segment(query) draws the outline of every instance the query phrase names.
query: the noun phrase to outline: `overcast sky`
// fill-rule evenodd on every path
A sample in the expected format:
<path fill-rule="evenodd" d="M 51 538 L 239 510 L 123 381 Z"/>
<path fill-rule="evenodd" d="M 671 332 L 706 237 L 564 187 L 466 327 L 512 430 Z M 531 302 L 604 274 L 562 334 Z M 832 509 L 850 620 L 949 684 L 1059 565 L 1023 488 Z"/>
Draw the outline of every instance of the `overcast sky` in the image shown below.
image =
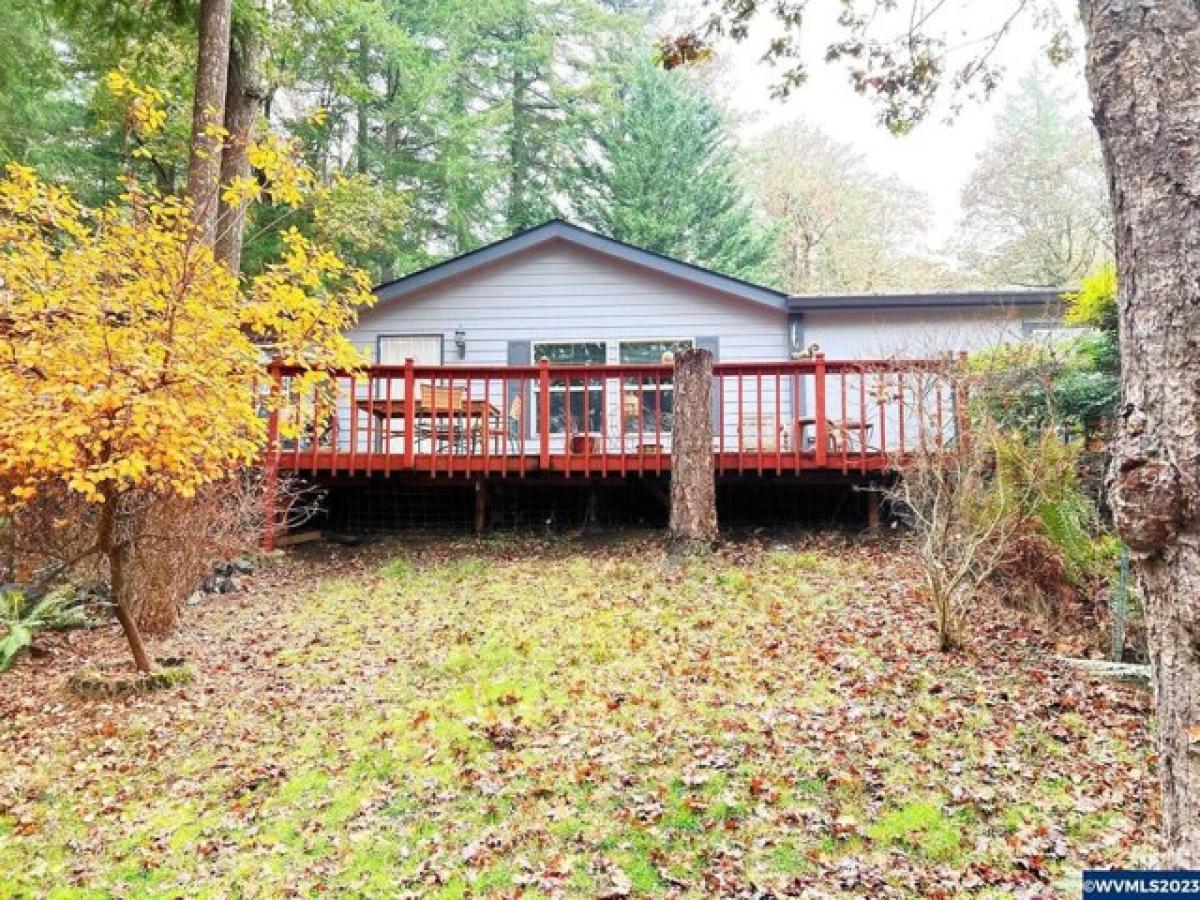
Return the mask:
<path fill-rule="evenodd" d="M 992 130 L 992 119 L 1006 92 L 1014 88 L 1018 79 L 1040 61 L 1046 78 L 1074 90 L 1079 116 L 1088 114 L 1082 70 L 1082 41 L 1073 0 L 1058 0 L 1063 17 L 1075 30 L 1075 60 L 1055 70 L 1045 63 L 1046 34 L 1030 21 L 1021 22 L 999 47 L 994 58 L 1007 72 L 999 91 L 987 104 L 968 104 L 953 125 L 943 124 L 944 113 L 930 119 L 908 135 L 895 138 L 878 124 L 873 103 L 853 91 L 844 67 L 823 63 L 824 47 L 839 33 L 832 19 L 839 5 L 835 0 L 813 0 L 802 46 L 809 64 L 809 80 L 784 101 L 772 99 L 770 87 L 778 78 L 778 71 L 759 61 L 771 34 L 778 31 L 768 16 L 761 16 L 751 38 L 741 44 L 730 42 L 719 45 L 722 92 L 728 105 L 741 117 L 740 132 L 746 138 L 779 123 L 802 118 L 852 146 L 879 172 L 894 174 L 929 196 L 933 214 L 930 244 L 937 245 L 951 234 L 960 215 L 959 194 Z M 980 35 L 981 23 L 1010 5 L 996 0 L 961 0 L 947 4 L 938 21 L 956 41 Z"/>

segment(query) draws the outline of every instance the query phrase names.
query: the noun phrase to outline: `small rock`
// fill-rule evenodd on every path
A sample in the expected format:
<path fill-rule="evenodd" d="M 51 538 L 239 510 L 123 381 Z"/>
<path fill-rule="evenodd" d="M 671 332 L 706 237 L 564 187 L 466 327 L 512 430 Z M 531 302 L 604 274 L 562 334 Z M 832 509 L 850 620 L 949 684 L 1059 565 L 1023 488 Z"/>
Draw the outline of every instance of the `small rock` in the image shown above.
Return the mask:
<path fill-rule="evenodd" d="M 188 598 L 186 602 L 188 606 L 197 606 L 203 601 L 203 593 L 200 591 L 194 591 Z"/>
<path fill-rule="evenodd" d="M 237 590 L 238 586 L 234 578 L 227 574 L 214 574 L 206 578 L 202 585 L 202 590 L 208 594 L 224 594 L 231 593 Z"/>

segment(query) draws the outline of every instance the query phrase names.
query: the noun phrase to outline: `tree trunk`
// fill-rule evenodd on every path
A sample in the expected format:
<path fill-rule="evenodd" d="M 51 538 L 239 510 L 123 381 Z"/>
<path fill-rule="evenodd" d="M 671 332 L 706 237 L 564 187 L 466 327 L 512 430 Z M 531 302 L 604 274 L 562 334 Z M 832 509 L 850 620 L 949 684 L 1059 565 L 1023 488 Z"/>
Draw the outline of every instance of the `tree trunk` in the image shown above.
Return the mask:
<path fill-rule="evenodd" d="M 116 617 L 124 632 L 137 668 L 140 672 L 151 672 L 153 664 L 144 646 L 138 626 L 127 601 L 127 587 L 125 579 L 125 549 L 116 534 L 116 515 L 118 499 L 112 491 L 108 490 L 101 508 L 98 526 L 98 547 L 109 563 L 110 575 L 110 598 L 113 604 Z"/>
<path fill-rule="evenodd" d="M 247 151 L 255 136 L 255 129 L 266 98 L 266 91 L 261 72 L 263 45 L 256 23 L 251 23 L 246 29 L 239 46 L 231 50 L 229 58 L 227 93 L 224 121 L 228 137 L 222 153 L 219 180 L 222 185 L 252 173 Z M 245 229 L 246 204 L 231 205 L 219 199 L 215 247 L 215 255 L 234 273 L 239 272 Z"/>
<path fill-rule="evenodd" d="M 704 349 L 688 349 L 676 352 L 674 367 L 674 417 L 672 433 L 672 457 L 670 531 L 673 539 L 682 543 L 711 543 L 717 536 L 717 522 L 713 460 L 713 431 L 711 405 L 712 377 L 712 353 Z"/>
<path fill-rule="evenodd" d="M 199 35 L 192 131 L 186 194 L 193 205 L 193 217 L 202 240 L 209 244 L 215 241 L 223 142 L 218 132 L 223 127 L 229 61 L 232 0 L 201 0 L 199 10 Z"/>
<path fill-rule="evenodd" d="M 512 124 L 509 139 L 509 191 L 507 217 L 509 231 L 518 231 L 530 227 L 527 179 L 529 163 L 527 148 L 528 113 L 526 93 L 528 85 L 523 72 L 519 66 L 513 72 L 511 106 Z"/>
<path fill-rule="evenodd" d="M 1088 38 L 1087 71 L 1094 113 L 1109 176 L 1116 236 L 1123 394 L 1110 474 L 1110 499 L 1117 528 L 1133 552 L 1147 608 L 1150 653 L 1154 671 L 1167 867 L 1200 868 L 1200 529 L 1196 519 L 1200 485 L 1200 297 L 1200 143 L 1200 12 L 1194 0 L 1081 0 L 1081 11 Z"/>
<path fill-rule="evenodd" d="M 533 74 L 526 69 L 525 42 L 529 35 L 530 28 L 528 7 L 523 2 L 518 9 L 512 38 L 513 54 L 510 90 L 511 129 L 509 135 L 508 159 L 509 193 L 507 200 L 507 225 L 510 231 L 519 231 L 531 226 L 529 173 L 530 165 L 530 112 L 528 92 L 533 82 Z"/>
<path fill-rule="evenodd" d="M 369 167 L 369 107 L 367 95 L 370 90 L 370 52 L 366 34 L 363 30 L 358 39 L 357 71 L 363 96 L 359 98 L 356 104 L 356 171 L 360 174 L 367 174 Z"/>

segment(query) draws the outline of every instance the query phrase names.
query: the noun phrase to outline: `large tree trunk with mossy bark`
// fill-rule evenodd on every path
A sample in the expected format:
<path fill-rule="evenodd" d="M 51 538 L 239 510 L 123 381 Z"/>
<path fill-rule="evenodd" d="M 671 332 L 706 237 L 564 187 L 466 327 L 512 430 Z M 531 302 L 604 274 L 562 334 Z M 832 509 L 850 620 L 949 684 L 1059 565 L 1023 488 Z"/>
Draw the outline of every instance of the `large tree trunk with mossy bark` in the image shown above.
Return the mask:
<path fill-rule="evenodd" d="M 1195 0 L 1081 0 L 1080 8 L 1087 35 L 1087 72 L 1094 112 L 1110 180 L 1119 278 L 1120 334 L 1123 393 L 1110 477 L 1111 508 L 1119 531 L 1132 550 L 1147 609 L 1150 652 L 1154 673 L 1167 866 L 1200 868 L 1200 528 L 1197 521 L 1200 486 L 1200 137 L 1200 10 Z"/>
<path fill-rule="evenodd" d="M 126 566 L 127 550 L 118 532 L 117 517 L 120 500 L 115 492 L 110 488 L 105 490 L 98 523 L 97 546 L 100 553 L 108 561 L 110 578 L 110 597 L 116 616 L 127 640 L 137 669 L 142 672 L 153 671 L 153 664 L 147 652 L 134 616 L 128 602 L 128 586 L 126 578 Z"/>
<path fill-rule="evenodd" d="M 224 122 L 231 32 L 232 0 L 201 0 L 199 7 L 198 30 L 198 51 L 191 140 L 186 194 L 193 205 L 193 215 L 201 240 L 212 245 L 216 236 L 223 140 L 220 135 Z"/>
<path fill-rule="evenodd" d="M 266 92 L 262 71 L 263 45 L 258 22 L 253 19 L 239 30 L 238 40 L 229 55 L 224 126 L 229 135 L 221 156 L 219 183 L 226 186 L 235 179 L 251 176 L 248 148 L 255 138 L 255 129 L 264 107 Z M 214 253 L 233 273 L 239 272 L 245 230 L 246 204 L 231 204 L 219 199 Z"/>
<path fill-rule="evenodd" d="M 672 431 L 672 457 L 670 530 L 673 540 L 681 544 L 701 545 L 715 540 L 718 532 L 715 496 L 711 395 L 713 380 L 711 351 L 703 349 L 689 349 L 676 352 L 674 362 L 674 411 Z"/>

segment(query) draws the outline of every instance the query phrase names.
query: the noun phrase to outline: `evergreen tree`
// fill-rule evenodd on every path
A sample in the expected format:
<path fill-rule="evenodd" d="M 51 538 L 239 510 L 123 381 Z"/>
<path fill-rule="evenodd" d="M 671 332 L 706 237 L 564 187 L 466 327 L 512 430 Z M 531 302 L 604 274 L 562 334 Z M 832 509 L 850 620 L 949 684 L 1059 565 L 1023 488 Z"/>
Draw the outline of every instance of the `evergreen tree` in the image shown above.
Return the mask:
<path fill-rule="evenodd" d="M 305 139 L 313 166 L 328 177 L 348 167 L 383 188 L 404 195 L 410 215 L 389 259 L 375 258 L 368 265 L 382 275 L 402 273 L 539 223 L 559 213 L 559 205 L 571 195 L 574 161 L 595 117 L 611 102 L 614 89 L 607 75 L 608 47 L 628 39 L 641 21 L 598 0 L 503 0 L 483 5 L 474 0 L 427 0 L 417 3 L 394 0 L 297 0 L 277 14 L 293 37 L 275 68 L 289 75 L 285 90 L 292 96 L 316 97 L 325 114 L 319 122 L 297 121 L 290 126 Z"/>
<path fill-rule="evenodd" d="M 53 48 L 54 28 L 40 0 L 14 0 L 6 16 L 0 17 L 0 45 L 7 49 L 0 56 L 0 162 L 15 160 L 34 166 L 55 177 L 64 165 L 64 154 L 59 141 L 79 116 L 65 96 L 68 78 L 63 62 Z"/>
<path fill-rule="evenodd" d="M 572 177 L 587 134 L 604 109 L 611 104 L 615 88 L 607 75 L 606 51 L 630 33 L 638 20 L 615 14 L 596 0 L 558 0 L 548 3 L 525 0 L 497 0 L 476 18 L 478 40 L 470 67 L 482 81 L 483 116 L 502 137 L 494 151 L 503 204 L 500 215 L 506 234 L 534 226 L 561 212 L 562 200 L 575 192 Z"/>
<path fill-rule="evenodd" d="M 589 137 L 617 102 L 611 61 L 616 48 L 630 44 L 656 0 L 288 0 L 272 3 L 234 2 L 230 72 L 243 80 L 244 116 L 226 116 L 231 133 L 249 132 L 261 112 L 267 127 L 298 140 L 309 166 L 328 189 L 316 195 L 325 208 L 285 209 L 261 203 L 245 224 L 240 269 L 250 275 L 278 254 L 280 234 L 291 226 L 337 247 L 345 258 L 385 280 L 565 213 L 576 191 L 580 155 L 592 148 Z M 0 24 L 0 43 L 18 50 L 0 61 L 0 158 L 27 161 L 95 204 L 121 192 L 120 172 L 132 169 L 170 194 L 183 189 L 187 168 L 198 47 L 196 0 L 14 0 L 18 13 Z M 117 68 L 167 97 L 167 124 L 145 148 L 122 127 L 120 107 L 105 88 L 105 77 Z"/>
<path fill-rule="evenodd" d="M 600 126 L 595 137 L 599 157 L 585 168 L 576 209 L 584 222 L 603 233 L 626 242 L 748 280 L 771 283 L 774 279 L 776 232 L 759 221 L 739 173 L 736 147 L 722 112 L 703 90 L 681 73 L 664 72 L 648 59 L 635 59 L 628 64 L 618 107 Z"/>

